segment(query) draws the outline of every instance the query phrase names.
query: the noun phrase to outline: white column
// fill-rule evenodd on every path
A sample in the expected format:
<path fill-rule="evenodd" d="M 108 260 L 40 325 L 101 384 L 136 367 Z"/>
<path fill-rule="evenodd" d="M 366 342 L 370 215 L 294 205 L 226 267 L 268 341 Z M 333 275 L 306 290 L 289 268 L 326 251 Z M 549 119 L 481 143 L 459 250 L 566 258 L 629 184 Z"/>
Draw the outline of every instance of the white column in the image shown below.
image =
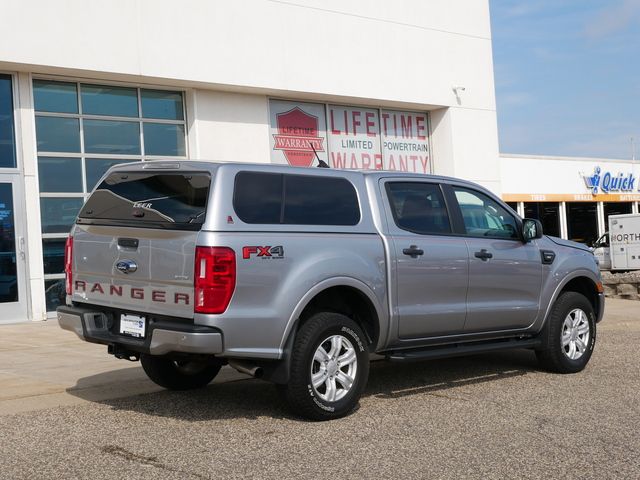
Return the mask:
<path fill-rule="evenodd" d="M 632 202 L 632 213 L 635 214 L 639 213 L 638 202 Z"/>
<path fill-rule="evenodd" d="M 597 217 L 598 233 L 598 237 L 602 236 L 605 232 L 607 229 L 607 227 L 605 223 L 603 202 L 597 202 Z"/>
<path fill-rule="evenodd" d="M 523 218 L 525 217 L 524 202 L 518 202 L 517 207 L 517 211 L 519 215 Z"/>
<path fill-rule="evenodd" d="M 567 214 L 566 211 L 566 202 L 560 202 L 560 232 L 561 238 L 566 239 L 568 238 Z"/>
<path fill-rule="evenodd" d="M 34 109 L 33 108 L 32 81 L 30 73 L 20 72 L 17 77 L 18 107 L 18 143 L 24 176 L 24 187 L 26 211 L 26 248 L 29 291 L 29 318 L 35 321 L 46 320 L 46 305 L 44 287 L 43 254 L 42 247 L 39 192 Z"/>

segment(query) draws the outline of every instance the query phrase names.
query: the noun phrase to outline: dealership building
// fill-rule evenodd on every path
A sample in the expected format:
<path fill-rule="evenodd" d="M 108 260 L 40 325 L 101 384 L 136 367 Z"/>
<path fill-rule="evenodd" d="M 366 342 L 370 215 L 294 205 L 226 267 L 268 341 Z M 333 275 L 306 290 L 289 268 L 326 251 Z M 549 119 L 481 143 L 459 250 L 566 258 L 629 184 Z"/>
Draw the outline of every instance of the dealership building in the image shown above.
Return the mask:
<path fill-rule="evenodd" d="M 333 168 L 379 169 L 455 176 L 478 182 L 498 194 L 523 216 L 541 218 L 547 233 L 588 242 L 604 232 L 608 214 L 638 212 L 638 171 L 632 162 L 595 159 L 547 158 L 499 154 L 488 0 L 433 0 L 426 2 L 279 0 L 218 1 L 118 0 L 103 2 L 27 0 L 4 4 L 0 36 L 0 322 L 48 319 L 64 295 L 63 255 L 65 239 L 84 200 L 109 166 L 124 162 L 178 159 L 273 163 L 315 167 L 320 159 Z"/>

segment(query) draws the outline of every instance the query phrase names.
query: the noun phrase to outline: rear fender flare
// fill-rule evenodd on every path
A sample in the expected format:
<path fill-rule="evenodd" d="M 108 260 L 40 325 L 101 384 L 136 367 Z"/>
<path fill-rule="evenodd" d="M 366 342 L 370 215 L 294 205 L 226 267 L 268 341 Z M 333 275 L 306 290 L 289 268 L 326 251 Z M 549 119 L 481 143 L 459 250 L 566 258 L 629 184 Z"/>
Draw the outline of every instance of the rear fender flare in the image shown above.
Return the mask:
<path fill-rule="evenodd" d="M 297 323 L 300 316 L 309 303 L 320 293 L 325 290 L 332 287 L 351 287 L 358 290 L 366 296 L 374 307 L 378 320 L 379 326 L 378 345 L 373 345 L 374 349 L 378 349 L 381 341 L 387 337 L 388 323 L 388 316 L 381 307 L 377 298 L 371 288 L 361 281 L 354 278 L 341 276 L 326 279 L 318 283 L 305 294 L 296 305 L 289 319 L 280 343 L 281 352 L 282 350 L 285 356 L 287 353 L 285 347 L 292 332 L 295 332 Z"/>

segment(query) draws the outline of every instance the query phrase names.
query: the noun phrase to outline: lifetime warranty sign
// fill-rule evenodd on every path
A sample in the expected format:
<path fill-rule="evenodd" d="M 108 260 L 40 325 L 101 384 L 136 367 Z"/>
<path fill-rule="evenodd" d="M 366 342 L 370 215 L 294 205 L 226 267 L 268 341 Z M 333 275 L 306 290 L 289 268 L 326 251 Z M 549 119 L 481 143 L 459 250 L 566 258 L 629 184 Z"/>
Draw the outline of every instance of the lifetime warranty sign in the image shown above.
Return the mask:
<path fill-rule="evenodd" d="M 427 112 L 401 111 L 370 107 L 353 106 L 300 102 L 270 99 L 269 103 L 271 155 L 272 162 L 304 167 L 316 165 L 316 158 L 325 162 L 332 168 L 344 169 L 383 170 L 425 173 L 432 173 L 430 155 Z"/>

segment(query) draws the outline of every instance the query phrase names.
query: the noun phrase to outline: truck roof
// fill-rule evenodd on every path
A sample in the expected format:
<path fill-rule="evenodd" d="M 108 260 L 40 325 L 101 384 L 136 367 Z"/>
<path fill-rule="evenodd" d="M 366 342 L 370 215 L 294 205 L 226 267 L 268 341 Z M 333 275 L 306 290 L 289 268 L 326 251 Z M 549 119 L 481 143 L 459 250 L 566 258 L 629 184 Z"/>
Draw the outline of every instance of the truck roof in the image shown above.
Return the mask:
<path fill-rule="evenodd" d="M 423 179 L 427 178 L 433 180 L 439 181 L 463 183 L 471 185 L 476 185 L 472 182 L 458 178 L 446 176 L 399 171 L 351 169 L 342 169 L 311 167 L 298 167 L 282 164 L 250 162 L 228 162 L 209 160 L 151 160 L 151 161 L 120 164 L 112 167 L 112 171 L 125 170 L 148 170 L 152 171 L 163 170 L 174 170 L 189 169 L 214 172 L 221 168 L 229 168 L 235 170 L 249 169 L 257 171 L 270 171 L 282 173 L 292 173 L 305 175 L 326 176 L 333 176 L 337 175 L 346 176 L 360 175 L 366 177 L 383 178 L 395 177 Z"/>

